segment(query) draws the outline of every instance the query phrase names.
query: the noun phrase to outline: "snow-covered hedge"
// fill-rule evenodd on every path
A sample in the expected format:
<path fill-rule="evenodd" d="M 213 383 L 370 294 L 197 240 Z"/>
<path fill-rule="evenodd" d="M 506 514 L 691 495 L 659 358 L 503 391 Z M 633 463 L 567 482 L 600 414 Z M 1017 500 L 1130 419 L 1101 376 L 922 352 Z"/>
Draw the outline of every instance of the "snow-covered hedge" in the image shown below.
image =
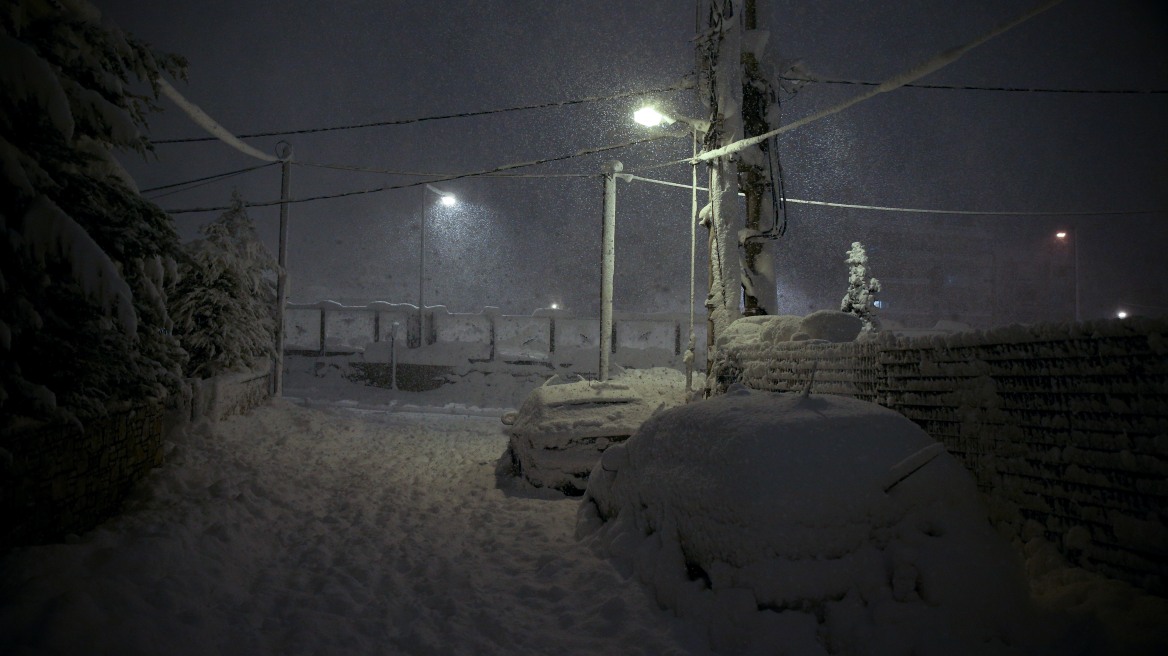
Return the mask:
<path fill-rule="evenodd" d="M 202 227 L 204 238 L 184 245 L 179 281 L 174 291 L 171 307 L 175 333 L 190 356 L 187 368 L 188 375 L 204 377 L 249 369 L 256 358 L 272 356 L 275 352 L 275 262 L 262 244 L 246 212 L 243 199 L 236 192 L 232 199 L 232 207 L 216 220 Z"/>
<path fill-rule="evenodd" d="M 118 400 L 160 398 L 181 386 L 181 368 L 185 355 L 171 334 L 165 293 L 173 278 L 178 240 L 171 221 L 159 208 L 143 199 L 111 153 L 115 148 L 147 152 L 149 144 L 139 131 L 158 91 L 155 81 L 164 73 L 181 77 L 185 61 L 156 51 L 101 19 L 100 13 L 85 0 L 27 0 L 0 10 L 0 202 L 0 378 L 0 409 L 6 429 L 19 417 L 46 419 L 99 415 Z M 130 88 L 134 81 L 147 83 L 145 95 Z"/>

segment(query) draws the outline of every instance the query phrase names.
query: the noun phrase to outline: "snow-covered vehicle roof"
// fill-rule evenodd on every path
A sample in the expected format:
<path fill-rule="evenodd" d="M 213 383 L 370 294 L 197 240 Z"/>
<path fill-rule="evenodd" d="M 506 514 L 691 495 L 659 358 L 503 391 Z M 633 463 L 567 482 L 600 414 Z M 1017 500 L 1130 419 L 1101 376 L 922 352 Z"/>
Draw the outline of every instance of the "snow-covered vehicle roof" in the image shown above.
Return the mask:
<path fill-rule="evenodd" d="M 653 369 L 640 372 L 629 372 L 607 382 L 579 379 L 571 381 L 555 376 L 530 393 L 517 412 L 504 415 L 505 432 L 509 437 L 509 449 L 515 471 L 535 486 L 553 488 L 574 495 L 583 493 L 590 472 L 603 451 L 612 444 L 624 441 L 659 408 L 679 404 L 684 400 L 681 373 L 667 369 Z"/>

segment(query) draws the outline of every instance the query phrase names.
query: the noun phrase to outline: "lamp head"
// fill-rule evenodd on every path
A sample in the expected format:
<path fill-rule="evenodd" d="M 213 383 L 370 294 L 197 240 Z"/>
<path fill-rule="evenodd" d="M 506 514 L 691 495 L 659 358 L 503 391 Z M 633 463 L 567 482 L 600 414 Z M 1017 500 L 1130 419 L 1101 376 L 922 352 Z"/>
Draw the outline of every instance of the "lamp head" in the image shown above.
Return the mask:
<path fill-rule="evenodd" d="M 668 125 L 674 122 L 674 120 L 650 106 L 645 106 L 634 112 L 633 118 L 637 123 L 651 127 L 661 125 Z"/>

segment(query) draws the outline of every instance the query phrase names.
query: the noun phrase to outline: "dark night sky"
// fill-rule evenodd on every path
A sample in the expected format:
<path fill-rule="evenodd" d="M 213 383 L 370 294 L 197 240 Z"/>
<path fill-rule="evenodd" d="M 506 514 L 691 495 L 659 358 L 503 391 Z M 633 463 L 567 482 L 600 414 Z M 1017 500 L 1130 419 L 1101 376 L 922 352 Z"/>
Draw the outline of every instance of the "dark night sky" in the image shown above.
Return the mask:
<path fill-rule="evenodd" d="M 177 3 L 95 0 L 113 22 L 156 46 L 188 57 L 190 82 L 178 88 L 230 130 L 240 133 L 337 125 L 497 108 L 667 86 L 693 68 L 694 3 L 658 0 L 635 3 L 528 0 L 395 2 L 371 1 L 235 0 Z M 784 135 L 780 149 L 790 197 L 887 206 L 980 210 L 1168 209 L 1168 95 L 1096 95 L 900 89 Z M 452 211 L 433 209 L 428 218 L 427 299 L 464 312 L 489 304 L 520 314 L 557 300 L 585 313 L 595 305 L 599 278 L 600 181 L 595 178 L 471 178 L 441 184 L 465 201 Z M 835 307 L 847 281 L 842 257 L 849 243 L 899 225 L 873 256 L 876 274 L 894 278 L 911 269 L 921 247 L 914 234 L 955 225 L 984 229 L 990 252 L 1037 258 L 1053 257 L 1049 236 L 1056 227 L 1073 227 L 1079 234 L 1084 317 L 1109 315 L 1121 300 L 1153 314 L 1168 307 L 1168 216 L 976 219 L 793 206 L 787 237 L 777 245 L 782 312 Z M 1068 0 L 925 79 L 923 83 L 1097 89 L 1168 89 L 1168 13 L 1158 1 Z M 646 134 L 628 118 L 639 101 L 624 99 L 561 108 L 291 137 L 298 160 L 401 170 L 459 173 L 641 138 Z M 798 60 L 823 77 L 881 80 L 1030 9 L 1034 0 L 957 3 L 941 0 L 870 3 L 799 0 L 759 0 L 771 32 L 767 55 L 774 60 Z M 289 258 L 293 300 L 410 301 L 416 297 L 418 218 L 424 192 L 417 188 L 294 205 Z M 617 310 L 681 311 L 688 291 L 688 191 L 622 183 L 618 205 Z M 156 160 L 125 159 L 142 189 L 250 166 L 256 162 L 219 143 L 158 145 Z M 222 205 L 236 184 L 249 200 L 271 200 L 280 192 L 277 166 L 157 199 L 164 209 Z M 680 138 L 528 169 L 532 172 L 595 173 L 614 156 L 629 169 L 686 156 L 690 143 Z M 294 167 L 293 197 L 301 197 L 408 182 L 417 178 Z M 783 104 L 784 124 L 864 91 L 862 86 L 808 85 Z M 168 102 L 166 112 L 151 120 L 154 139 L 204 135 Z M 274 249 L 278 210 L 258 207 L 250 212 Z M 661 95 L 683 113 L 698 114 L 691 91 Z M 180 214 L 176 218 L 185 237 L 215 214 Z M 655 170 L 653 176 L 687 183 L 687 166 Z M 279 138 L 249 140 L 269 153 Z"/>

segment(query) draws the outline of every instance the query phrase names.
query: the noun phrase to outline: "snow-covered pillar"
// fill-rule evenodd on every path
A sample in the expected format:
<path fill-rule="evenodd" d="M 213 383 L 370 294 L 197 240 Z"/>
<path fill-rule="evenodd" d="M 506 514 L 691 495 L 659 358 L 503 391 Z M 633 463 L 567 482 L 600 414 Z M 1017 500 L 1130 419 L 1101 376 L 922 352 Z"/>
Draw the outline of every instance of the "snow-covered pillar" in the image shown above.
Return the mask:
<path fill-rule="evenodd" d="M 738 171 L 746 201 L 745 227 L 737 235 L 742 256 L 741 281 L 744 293 L 744 311 L 746 315 L 773 314 L 778 295 L 773 259 L 770 252 L 777 218 L 771 200 L 773 192 L 769 178 L 770 166 L 768 148 L 777 146 L 777 138 L 775 144 L 764 142 L 739 151 Z M 768 116 L 771 110 L 772 93 L 770 83 L 761 64 L 768 35 L 767 31 L 758 29 L 758 4 L 763 0 L 744 0 L 743 35 L 740 44 L 740 58 L 742 70 L 742 108 L 741 117 L 744 137 L 756 136 L 770 131 Z M 769 230 L 772 234 L 764 236 Z"/>
<path fill-rule="evenodd" d="M 741 108 L 742 82 L 741 49 L 743 0 L 727 0 L 709 5 L 709 29 L 698 41 L 700 72 L 698 90 L 700 99 L 711 110 L 711 130 L 707 143 L 716 149 L 741 140 L 743 135 Z M 709 368 L 714 360 L 716 340 L 739 315 L 740 277 L 740 261 L 736 232 L 742 225 L 738 203 L 737 167 L 732 155 L 710 159 L 710 294 L 706 304 L 709 311 L 707 362 Z"/>
<path fill-rule="evenodd" d="M 623 163 L 613 160 L 604 166 L 604 204 L 602 234 L 602 268 L 600 321 L 598 378 L 601 382 L 608 380 L 610 356 L 612 351 L 613 294 L 615 249 L 616 183 L 616 174 L 623 170 Z"/>
<path fill-rule="evenodd" d="M 288 203 L 290 192 L 290 167 L 293 150 L 289 143 L 282 141 L 277 144 L 276 152 L 281 161 L 281 200 L 279 216 L 279 235 L 276 301 L 275 365 L 273 370 L 272 387 L 273 396 L 278 397 L 282 395 L 282 383 L 285 327 L 285 309 L 288 283 L 287 274 L 288 208 Z"/>

